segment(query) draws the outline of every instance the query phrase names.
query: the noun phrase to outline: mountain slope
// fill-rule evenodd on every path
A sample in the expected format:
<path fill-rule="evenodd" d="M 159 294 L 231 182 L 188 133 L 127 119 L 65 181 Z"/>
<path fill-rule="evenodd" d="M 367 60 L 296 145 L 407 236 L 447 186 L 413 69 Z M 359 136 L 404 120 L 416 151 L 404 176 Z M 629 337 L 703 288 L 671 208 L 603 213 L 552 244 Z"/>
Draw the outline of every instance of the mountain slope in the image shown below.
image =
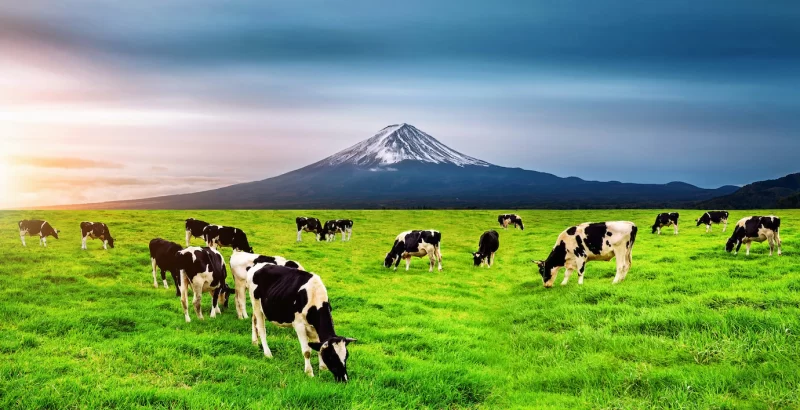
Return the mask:
<path fill-rule="evenodd" d="M 760 209 L 793 208 L 800 206 L 800 173 L 794 173 L 777 179 L 755 182 L 745 186 L 731 194 L 712 199 L 701 203 L 702 207 L 710 209 Z"/>
<path fill-rule="evenodd" d="M 725 187 L 715 190 L 702 189 L 689 184 L 674 182 L 665 185 L 586 181 L 575 177 L 563 178 L 547 173 L 497 166 L 458 152 L 409 124 L 399 124 L 386 127 L 370 138 L 311 165 L 273 178 L 196 193 L 135 200 L 61 207 L 83 209 L 241 209 L 422 208 L 578 208 L 665 207 L 684 205 L 731 193 L 732 189 Z"/>

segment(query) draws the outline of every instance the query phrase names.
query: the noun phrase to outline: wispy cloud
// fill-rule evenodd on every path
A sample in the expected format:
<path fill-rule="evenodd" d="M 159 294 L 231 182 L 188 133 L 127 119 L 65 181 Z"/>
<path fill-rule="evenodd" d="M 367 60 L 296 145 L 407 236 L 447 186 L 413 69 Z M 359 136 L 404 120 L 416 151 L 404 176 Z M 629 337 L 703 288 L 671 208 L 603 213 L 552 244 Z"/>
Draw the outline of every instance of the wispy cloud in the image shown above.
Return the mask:
<path fill-rule="evenodd" d="M 94 168 L 111 169 L 121 169 L 125 167 L 123 164 L 108 161 L 69 157 L 33 157 L 13 156 L 10 160 L 11 165 L 28 166 L 39 168 L 81 169 L 90 169 Z"/>

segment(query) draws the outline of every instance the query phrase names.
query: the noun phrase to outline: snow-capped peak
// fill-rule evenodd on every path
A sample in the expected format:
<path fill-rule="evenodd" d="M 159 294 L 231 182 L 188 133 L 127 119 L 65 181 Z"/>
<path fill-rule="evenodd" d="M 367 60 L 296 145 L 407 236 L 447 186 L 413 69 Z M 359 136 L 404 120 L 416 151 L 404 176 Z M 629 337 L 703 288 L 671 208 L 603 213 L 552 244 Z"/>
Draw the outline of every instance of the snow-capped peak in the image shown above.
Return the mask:
<path fill-rule="evenodd" d="M 387 126 L 372 137 L 325 159 L 321 163 L 327 165 L 336 165 L 347 164 L 365 167 L 380 167 L 398 163 L 407 160 L 417 161 L 440 164 L 450 164 L 463 167 L 469 165 L 489 167 L 491 164 L 460 153 L 448 147 L 426 133 L 409 124 L 404 123 Z"/>

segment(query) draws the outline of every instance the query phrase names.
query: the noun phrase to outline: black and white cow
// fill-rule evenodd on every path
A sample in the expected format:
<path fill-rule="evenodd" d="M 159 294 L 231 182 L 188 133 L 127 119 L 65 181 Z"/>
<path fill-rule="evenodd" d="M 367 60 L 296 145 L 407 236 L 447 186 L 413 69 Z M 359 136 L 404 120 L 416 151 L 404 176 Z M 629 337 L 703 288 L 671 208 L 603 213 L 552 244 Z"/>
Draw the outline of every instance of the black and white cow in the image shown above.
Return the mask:
<path fill-rule="evenodd" d="M 395 271 L 401 259 L 405 259 L 406 263 L 406 271 L 409 271 L 410 262 L 412 256 L 419 257 L 429 256 L 430 262 L 430 267 L 429 272 L 432 272 L 435 264 L 438 260 L 438 270 L 442 271 L 442 258 L 440 249 L 441 235 L 440 231 L 430 230 L 414 230 L 400 233 L 396 238 L 391 249 L 387 254 L 384 261 L 384 265 L 387 269 L 393 265 Z"/>
<path fill-rule="evenodd" d="M 524 227 L 521 216 L 514 214 L 504 214 L 498 216 L 498 221 L 500 225 L 503 229 L 507 229 L 509 225 L 513 224 L 514 228 L 519 228 L 520 230 L 524 230 Z"/>
<path fill-rule="evenodd" d="M 204 221 L 195 219 L 194 218 L 190 218 L 185 220 L 185 231 L 186 247 L 190 247 L 190 241 L 192 237 L 202 239 L 204 238 L 203 234 L 204 228 L 210 225 L 210 224 Z"/>
<path fill-rule="evenodd" d="M 710 232 L 713 224 L 723 224 L 723 232 L 725 232 L 727 228 L 729 215 L 728 211 L 709 211 L 705 213 L 698 219 L 696 219 L 697 225 L 695 226 L 699 226 L 703 224 L 706 225 L 706 233 Z"/>
<path fill-rule="evenodd" d="M 26 246 L 25 236 L 39 236 L 41 246 L 47 247 L 47 237 L 51 236 L 57 239 L 59 238 L 58 234 L 60 231 L 52 227 L 47 221 L 39 220 L 23 220 L 18 223 L 20 236 L 23 246 Z"/>
<path fill-rule="evenodd" d="M 203 229 L 203 237 L 208 247 L 216 248 L 217 247 L 229 247 L 233 249 L 252 253 L 253 250 L 249 243 L 245 232 L 240 229 L 234 227 L 215 225 L 210 224 Z"/>
<path fill-rule="evenodd" d="M 727 240 L 726 249 L 727 252 L 734 251 L 734 255 L 738 253 L 742 243 L 746 243 L 746 255 L 749 255 L 751 244 L 753 242 L 759 242 L 768 241 L 770 249 L 770 256 L 773 256 L 773 251 L 776 247 L 778 256 L 782 255 L 781 246 L 781 241 L 779 233 L 781 221 L 779 217 L 771 216 L 752 216 L 743 218 L 737 222 L 731 237 Z"/>
<path fill-rule="evenodd" d="M 632 250 L 638 230 L 637 226 L 631 222 L 623 221 L 616 222 L 586 223 L 568 228 L 559 235 L 555 245 L 545 261 L 536 261 L 545 287 L 551 288 L 561 267 L 565 268 L 565 275 L 561 285 L 566 285 L 573 270 L 577 270 L 579 274 L 578 284 L 583 285 L 585 265 L 587 261 L 600 260 L 607 261 L 616 257 L 617 270 L 612 284 L 624 280 L 632 264 Z"/>
<path fill-rule="evenodd" d="M 283 266 L 278 266 L 267 263 L 259 263 L 248 271 L 248 285 L 253 312 L 252 327 L 252 342 L 256 346 L 260 338 L 265 357 L 272 357 L 266 338 L 265 321 L 269 321 L 281 327 L 293 327 L 301 344 L 301 349 L 304 359 L 304 371 L 309 376 L 314 376 L 310 358 L 312 349 L 318 351 L 320 371 L 327 369 L 332 372 L 336 381 L 347 382 L 348 378 L 346 366 L 348 357 L 347 345 L 356 340 L 339 336 L 335 333 L 327 291 L 320 277 L 316 274 Z"/>
<path fill-rule="evenodd" d="M 335 237 L 337 233 L 341 233 L 342 241 L 349 241 L 352 235 L 353 221 L 344 219 L 337 220 L 330 220 L 325 222 L 323 229 L 323 236 L 325 240 L 330 241 L 335 241 Z"/>
<path fill-rule="evenodd" d="M 656 233 L 661 234 L 661 229 L 664 227 L 674 226 L 674 234 L 678 236 L 679 230 L 678 223 L 679 217 L 679 213 L 660 213 L 656 218 L 654 225 L 652 227 L 652 233 Z"/>
<path fill-rule="evenodd" d="M 297 233 L 297 242 L 301 241 L 301 232 L 311 232 L 315 234 L 317 242 L 321 240 L 324 234 L 324 230 L 322 225 L 319 220 L 319 219 L 311 217 L 296 217 Z"/>
<path fill-rule="evenodd" d="M 80 224 L 82 235 L 82 240 L 81 249 L 86 250 L 87 248 L 87 239 L 100 239 L 103 243 L 103 247 L 105 250 L 109 246 L 114 249 L 114 239 L 111 235 L 106 223 L 96 222 L 89 222 L 85 221 Z"/>
<path fill-rule="evenodd" d="M 225 261 L 222 256 L 216 249 L 208 247 L 189 247 L 177 252 L 177 265 L 180 270 L 181 300 L 186 322 L 191 322 L 188 311 L 188 289 L 191 288 L 193 292 L 193 303 L 197 317 L 201 320 L 204 319 L 201 310 L 202 292 L 209 292 L 212 296 L 212 307 L 210 313 L 212 318 L 221 313 L 220 305 L 227 307 L 229 294 L 234 294 L 234 290 L 229 288 L 226 282 L 227 272 Z"/>
<path fill-rule="evenodd" d="M 169 271 L 174 281 L 176 290 L 176 296 L 181 297 L 180 286 L 180 267 L 178 262 L 179 258 L 178 252 L 182 251 L 183 247 L 176 243 L 159 238 L 150 241 L 149 246 L 152 269 L 154 283 L 154 287 L 158 289 L 158 284 L 156 274 L 156 268 L 159 268 L 164 288 L 168 290 L 168 284 L 166 278 L 165 272 Z"/>
<path fill-rule="evenodd" d="M 473 253 L 474 266 L 478 267 L 485 264 L 489 267 L 491 267 L 493 263 L 496 251 L 499 249 L 499 234 L 494 230 L 489 230 L 482 234 L 479 240 L 479 248 L 477 252 Z"/>
<path fill-rule="evenodd" d="M 257 254 L 234 250 L 230 259 L 230 264 L 235 283 L 235 303 L 239 320 L 248 318 L 246 307 L 247 271 L 257 264 L 264 263 L 275 265 L 284 266 L 296 269 L 305 270 L 298 262 L 289 260 L 279 256 L 266 256 Z"/>

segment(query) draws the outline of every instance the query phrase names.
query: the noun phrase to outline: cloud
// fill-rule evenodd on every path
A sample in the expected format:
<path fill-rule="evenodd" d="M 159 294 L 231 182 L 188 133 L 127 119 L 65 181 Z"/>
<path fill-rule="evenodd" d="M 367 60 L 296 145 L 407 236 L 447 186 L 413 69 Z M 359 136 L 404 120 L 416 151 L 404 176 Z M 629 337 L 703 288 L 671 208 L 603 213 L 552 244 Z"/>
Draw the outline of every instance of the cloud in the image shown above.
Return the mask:
<path fill-rule="evenodd" d="M 168 171 L 168 168 L 163 166 L 151 166 L 150 170 L 152 171 L 159 172 L 164 172 Z"/>
<path fill-rule="evenodd" d="M 94 168 L 107 169 L 120 169 L 126 167 L 122 164 L 108 161 L 97 160 L 93 160 L 71 157 L 29 157 L 15 156 L 10 159 L 11 165 L 28 166 L 39 168 L 81 169 L 90 169 Z"/>

